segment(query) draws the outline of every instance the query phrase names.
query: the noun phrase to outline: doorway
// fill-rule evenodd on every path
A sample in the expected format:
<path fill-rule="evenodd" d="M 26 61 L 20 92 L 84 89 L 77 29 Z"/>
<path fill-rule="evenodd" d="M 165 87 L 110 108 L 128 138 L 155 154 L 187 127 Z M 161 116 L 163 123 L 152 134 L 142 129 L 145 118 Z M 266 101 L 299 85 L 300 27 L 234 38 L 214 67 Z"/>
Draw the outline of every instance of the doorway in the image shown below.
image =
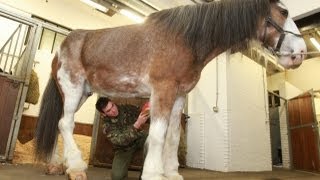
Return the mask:
<path fill-rule="evenodd" d="M 311 90 L 309 91 L 289 100 L 288 103 L 288 124 L 289 134 L 291 142 L 291 147 L 292 167 L 297 170 L 314 171 L 319 172 L 320 168 L 319 159 L 319 139 L 318 124 L 316 118 L 314 103 L 314 92 Z"/>

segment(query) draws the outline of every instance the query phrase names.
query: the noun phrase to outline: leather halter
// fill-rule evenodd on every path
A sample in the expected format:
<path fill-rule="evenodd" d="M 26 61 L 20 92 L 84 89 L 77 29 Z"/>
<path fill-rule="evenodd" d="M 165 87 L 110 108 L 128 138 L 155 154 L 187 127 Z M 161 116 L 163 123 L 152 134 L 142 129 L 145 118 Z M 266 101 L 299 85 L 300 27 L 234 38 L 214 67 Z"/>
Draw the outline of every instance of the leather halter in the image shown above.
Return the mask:
<path fill-rule="evenodd" d="M 281 54 L 280 49 L 285 38 L 285 37 L 288 33 L 294 35 L 294 36 L 302 38 L 302 35 L 294 33 L 294 32 L 289 31 L 285 30 L 276 23 L 271 17 L 272 16 L 267 16 L 265 20 L 265 28 L 263 38 L 263 45 L 269 49 L 274 55 L 281 56 Z M 275 49 L 271 47 L 268 47 L 266 43 L 266 36 L 267 26 L 268 24 L 272 25 L 280 34 L 280 36 Z"/>

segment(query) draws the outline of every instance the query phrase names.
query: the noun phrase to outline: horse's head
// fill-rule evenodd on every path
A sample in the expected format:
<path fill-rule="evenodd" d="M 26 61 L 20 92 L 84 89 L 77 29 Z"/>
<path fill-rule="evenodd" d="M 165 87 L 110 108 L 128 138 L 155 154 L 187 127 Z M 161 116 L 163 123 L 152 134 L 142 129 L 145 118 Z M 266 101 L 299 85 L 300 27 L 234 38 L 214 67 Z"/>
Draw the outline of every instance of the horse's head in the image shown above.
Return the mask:
<path fill-rule="evenodd" d="M 270 12 L 268 16 L 264 20 L 262 28 L 260 28 L 260 39 L 265 47 L 269 48 L 273 53 L 279 57 L 279 63 L 284 67 L 288 69 L 291 68 L 296 68 L 300 66 L 305 56 L 306 51 L 306 45 L 298 29 L 293 20 L 289 17 L 289 13 L 286 7 L 278 0 L 270 0 Z"/>

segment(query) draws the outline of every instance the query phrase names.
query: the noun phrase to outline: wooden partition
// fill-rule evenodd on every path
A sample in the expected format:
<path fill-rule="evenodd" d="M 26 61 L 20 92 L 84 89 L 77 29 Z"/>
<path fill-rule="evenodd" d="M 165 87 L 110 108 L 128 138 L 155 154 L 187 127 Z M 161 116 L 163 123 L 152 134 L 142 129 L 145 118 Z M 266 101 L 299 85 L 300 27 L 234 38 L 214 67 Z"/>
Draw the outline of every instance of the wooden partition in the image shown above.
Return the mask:
<path fill-rule="evenodd" d="M 13 80 L 6 77 L 7 76 L 1 76 L 0 74 L 0 160 L 6 160 L 5 156 L 6 157 L 9 150 L 8 143 L 9 138 L 10 140 L 10 133 L 12 129 L 14 117 L 15 108 L 17 97 L 19 90 L 19 83 Z"/>

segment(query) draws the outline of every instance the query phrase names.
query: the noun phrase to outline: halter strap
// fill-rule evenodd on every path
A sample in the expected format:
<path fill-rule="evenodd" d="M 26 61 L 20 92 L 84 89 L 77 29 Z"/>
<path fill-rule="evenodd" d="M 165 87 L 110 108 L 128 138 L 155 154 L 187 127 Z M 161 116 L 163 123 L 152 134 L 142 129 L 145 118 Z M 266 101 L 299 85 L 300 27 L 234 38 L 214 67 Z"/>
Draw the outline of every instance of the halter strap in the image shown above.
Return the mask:
<path fill-rule="evenodd" d="M 265 20 L 265 28 L 264 32 L 263 41 L 264 46 L 266 46 L 266 38 L 267 24 L 271 24 L 280 34 L 280 36 L 275 49 L 273 48 L 268 48 L 274 55 L 281 56 L 282 53 L 280 51 L 281 46 L 285 38 L 286 34 L 289 34 L 287 33 L 294 35 L 294 36 L 302 38 L 302 35 L 289 31 L 285 30 L 276 23 L 271 17 L 272 16 L 267 16 Z"/>
<path fill-rule="evenodd" d="M 276 23 L 271 17 L 272 16 L 268 16 L 265 21 L 270 24 L 280 33 L 289 33 L 294 35 L 298 37 L 303 37 L 301 36 L 303 35 L 299 34 L 289 31 L 285 30 Z"/>

